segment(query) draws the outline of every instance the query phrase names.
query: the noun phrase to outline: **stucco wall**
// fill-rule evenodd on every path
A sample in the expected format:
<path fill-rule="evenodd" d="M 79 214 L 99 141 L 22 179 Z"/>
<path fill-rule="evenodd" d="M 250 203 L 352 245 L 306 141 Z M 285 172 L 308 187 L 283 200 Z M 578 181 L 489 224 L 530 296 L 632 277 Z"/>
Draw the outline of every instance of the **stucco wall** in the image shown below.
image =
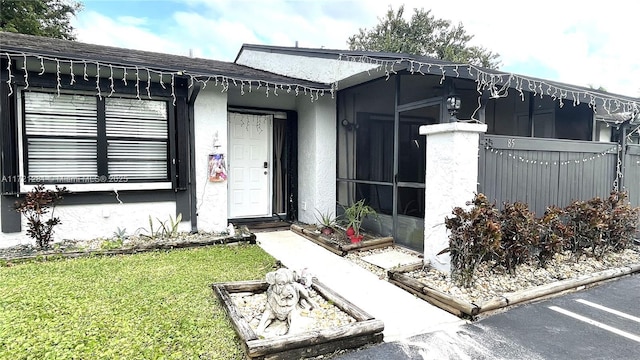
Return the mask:
<path fill-rule="evenodd" d="M 256 93 L 240 95 L 234 91 L 228 93 L 210 85 L 199 93 L 194 106 L 195 124 L 195 171 L 198 231 L 222 232 L 226 230 L 228 213 L 227 182 L 218 183 L 208 182 L 208 155 L 214 151 L 214 138 L 217 134 L 218 151 L 227 154 L 228 145 L 227 132 L 227 99 L 235 106 L 267 108 L 278 110 L 297 110 L 299 114 L 299 137 L 298 141 L 299 173 L 299 220 L 310 223 L 315 223 L 315 209 L 325 212 L 335 211 L 336 127 L 336 102 L 328 94 L 312 102 L 308 96 L 295 97 L 291 94 L 280 94 L 277 98 L 272 94 L 267 98 L 264 93 Z M 97 237 L 112 237 L 117 228 L 126 229 L 129 235 L 141 228 L 148 229 L 149 216 L 165 221 L 175 214 L 175 202 L 155 202 L 151 203 L 132 203 L 101 205 L 78 205 L 57 207 L 56 214 L 63 222 L 56 230 L 55 241 L 66 239 L 89 239 Z M 22 233 L 0 234 L 0 247 L 33 242 L 26 234 L 24 222 Z M 180 231 L 191 231 L 190 221 L 180 223 Z M 301 206 L 304 202 L 306 210 Z"/>
<path fill-rule="evenodd" d="M 149 217 L 153 218 L 154 226 L 159 225 L 159 221 L 166 222 L 171 216 L 175 221 L 175 202 L 150 202 L 143 203 L 104 204 L 90 205 L 58 205 L 55 210 L 55 216 L 60 217 L 61 223 L 55 228 L 54 243 L 65 239 L 88 240 L 101 237 L 107 238 L 112 237 L 117 229 L 126 229 L 126 234 L 145 233 L 143 229 L 149 230 Z M 26 233 L 27 225 L 24 217 L 22 217 L 22 233 L 0 233 L 0 248 L 8 247 L 20 244 L 36 244 Z M 190 231 L 190 223 L 183 221 L 179 226 L 179 231 Z"/>
<path fill-rule="evenodd" d="M 328 96 L 324 96 L 313 102 L 304 97 L 297 100 L 299 121 L 298 134 L 298 159 L 299 173 L 298 206 L 299 212 L 298 217 L 301 222 L 310 223 L 315 223 L 316 210 L 323 212 L 335 212 L 336 190 L 336 109 L 335 100 Z"/>
<path fill-rule="evenodd" d="M 238 64 L 245 65 L 253 68 L 260 69 L 287 76 L 323 83 L 332 83 L 363 72 L 374 69 L 374 65 L 356 62 L 344 61 L 339 61 L 337 55 L 335 59 L 325 58 L 321 58 L 251 50 L 244 49 L 237 60 Z"/>
<path fill-rule="evenodd" d="M 219 88 L 208 86 L 199 93 L 194 106 L 195 130 L 195 172 L 197 207 L 197 225 L 199 231 L 207 231 L 218 232 L 225 231 L 227 224 L 227 182 L 208 182 L 208 156 L 215 151 L 214 144 L 214 139 L 217 133 L 219 147 L 217 151 L 227 155 L 227 93 L 221 92 Z"/>
<path fill-rule="evenodd" d="M 273 94 L 273 88 L 270 89 L 268 98 L 266 95 L 265 87 L 264 86 L 256 90 L 254 83 L 253 89 L 250 93 L 246 84 L 245 86 L 243 95 L 239 89 L 234 89 L 232 84 L 227 95 L 228 106 L 260 108 L 279 110 L 295 110 L 296 106 L 296 98 L 293 92 L 287 94 L 286 91 L 278 90 L 277 95 Z M 302 95 L 300 97 L 304 98 L 306 96 Z"/>
<path fill-rule="evenodd" d="M 435 268 L 444 272 L 450 272 L 450 254 L 436 255 L 442 250 L 448 247 L 448 232 L 443 224 L 445 217 L 450 217 L 453 209 L 458 206 L 466 208 L 466 202 L 472 199 L 477 190 L 478 162 L 478 148 L 479 134 L 486 132 L 487 125 L 483 124 L 454 123 L 420 126 L 420 135 L 427 135 L 427 148 L 425 188 L 425 204 L 429 205 L 425 208 L 424 258 Z"/>

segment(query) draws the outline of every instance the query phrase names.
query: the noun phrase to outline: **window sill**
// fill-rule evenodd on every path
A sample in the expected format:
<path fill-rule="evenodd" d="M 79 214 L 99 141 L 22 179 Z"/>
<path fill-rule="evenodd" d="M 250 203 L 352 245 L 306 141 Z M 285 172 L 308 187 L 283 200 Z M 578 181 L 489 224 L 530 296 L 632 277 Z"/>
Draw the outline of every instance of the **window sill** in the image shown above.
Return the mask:
<path fill-rule="evenodd" d="M 82 184 L 66 184 L 62 183 L 56 184 L 45 184 L 45 189 L 55 190 L 56 186 L 61 187 L 65 187 L 72 192 L 88 192 L 111 191 L 145 190 L 164 190 L 172 188 L 172 182 L 157 182 L 135 183 L 126 183 L 104 183 Z M 31 191 L 38 185 L 36 184 L 28 184 L 20 183 L 20 192 L 23 193 Z"/>

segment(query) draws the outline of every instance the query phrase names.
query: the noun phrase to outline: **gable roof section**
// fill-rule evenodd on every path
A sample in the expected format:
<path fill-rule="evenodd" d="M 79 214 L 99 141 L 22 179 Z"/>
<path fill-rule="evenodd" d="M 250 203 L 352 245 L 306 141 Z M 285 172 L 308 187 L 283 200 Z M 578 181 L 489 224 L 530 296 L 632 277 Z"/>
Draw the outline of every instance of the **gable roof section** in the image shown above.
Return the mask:
<path fill-rule="evenodd" d="M 323 78 L 312 78 L 316 81 L 335 81 L 343 88 L 403 70 L 410 72 L 474 80 L 480 89 L 489 90 L 492 96 L 499 96 L 499 92 L 508 88 L 531 92 L 538 96 L 542 95 L 549 96 L 571 103 L 584 103 L 595 104 L 599 111 L 605 109 L 605 112 L 635 111 L 640 113 L 640 103 L 637 98 L 565 83 L 489 69 L 467 64 L 458 64 L 429 57 L 398 53 L 288 47 L 243 44 L 234 62 L 248 66 L 284 74 L 298 73 L 301 78 L 313 79 L 297 68 L 302 64 L 314 69 L 318 64 L 332 62 L 337 70 Z M 353 63 L 361 66 L 355 66 L 335 65 L 335 63 Z M 286 63 L 296 64 L 287 68 Z"/>
<path fill-rule="evenodd" d="M 240 80 L 258 80 L 278 84 L 288 84 L 321 89 L 330 89 L 329 85 L 286 76 L 229 62 L 152 52 L 97 45 L 73 41 L 20 34 L 5 32 L 0 32 L 0 53 L 23 53 L 32 56 L 44 56 L 81 61 L 98 62 L 126 66 L 138 66 L 168 72 L 185 72 L 195 76 L 223 76 Z"/>

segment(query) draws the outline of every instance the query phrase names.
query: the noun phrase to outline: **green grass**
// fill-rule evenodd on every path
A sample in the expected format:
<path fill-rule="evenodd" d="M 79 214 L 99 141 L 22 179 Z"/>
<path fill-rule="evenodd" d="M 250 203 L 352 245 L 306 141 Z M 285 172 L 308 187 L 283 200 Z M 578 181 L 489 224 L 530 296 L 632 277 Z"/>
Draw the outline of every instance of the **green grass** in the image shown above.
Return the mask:
<path fill-rule="evenodd" d="M 238 339 L 221 305 L 213 294 L 210 285 L 215 282 L 260 279 L 274 266 L 275 260 L 255 245 L 234 247 L 221 246 L 111 257 L 96 257 L 27 263 L 9 267 L 0 267 L 0 359 L 239 359 L 243 356 Z"/>

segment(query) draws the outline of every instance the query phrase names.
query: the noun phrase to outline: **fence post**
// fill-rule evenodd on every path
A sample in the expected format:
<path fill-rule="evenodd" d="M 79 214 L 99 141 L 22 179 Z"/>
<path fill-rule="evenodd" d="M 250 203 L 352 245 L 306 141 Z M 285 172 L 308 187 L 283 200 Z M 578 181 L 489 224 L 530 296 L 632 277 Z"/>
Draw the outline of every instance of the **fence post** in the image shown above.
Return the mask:
<path fill-rule="evenodd" d="M 457 122 L 420 126 L 420 134 L 427 136 L 426 146 L 425 209 L 424 254 L 425 262 L 429 261 L 431 266 L 441 271 L 450 272 L 450 254 L 436 255 L 442 250 L 448 247 L 448 235 L 444 223 L 445 217 L 450 216 L 455 207 L 465 207 L 466 202 L 471 200 L 477 191 L 478 177 L 478 165 L 479 135 L 487 131 L 487 124 L 482 124 Z"/>

